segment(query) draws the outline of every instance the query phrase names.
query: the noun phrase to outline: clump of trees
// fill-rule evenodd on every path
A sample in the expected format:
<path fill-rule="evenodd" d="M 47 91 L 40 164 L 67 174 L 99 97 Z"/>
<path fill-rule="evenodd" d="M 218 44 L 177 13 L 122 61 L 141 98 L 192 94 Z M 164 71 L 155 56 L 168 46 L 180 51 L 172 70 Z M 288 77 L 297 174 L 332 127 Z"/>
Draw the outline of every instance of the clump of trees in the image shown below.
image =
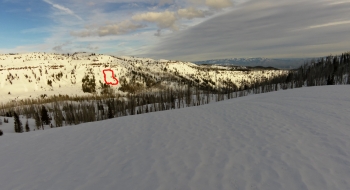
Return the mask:
<path fill-rule="evenodd" d="M 95 77 L 93 76 L 90 80 L 89 75 L 86 75 L 82 80 L 82 88 L 83 92 L 90 93 L 95 93 L 96 91 L 95 87 L 96 87 L 95 81 Z"/>
<path fill-rule="evenodd" d="M 48 114 L 48 111 L 44 105 L 42 105 L 40 110 L 39 112 L 39 108 L 38 108 L 34 110 L 33 117 L 35 121 L 35 125 L 38 130 L 40 129 L 40 128 L 44 130 L 44 125 L 48 125 L 52 122 L 50 122 L 50 118 Z"/>
<path fill-rule="evenodd" d="M 63 125 L 64 118 L 61 110 L 59 107 L 59 105 L 56 101 L 54 104 L 54 111 L 53 115 L 56 126 L 57 127 L 62 127 Z"/>
<path fill-rule="evenodd" d="M 100 81 L 99 80 L 100 86 L 100 95 L 103 96 L 107 96 L 115 93 L 113 88 L 110 87 L 110 85 L 103 83 Z"/>
<path fill-rule="evenodd" d="M 49 80 L 48 79 L 47 84 L 52 87 L 52 82 L 53 81 Z"/>
<path fill-rule="evenodd" d="M 350 68 L 350 51 L 339 56 L 329 56 L 315 60 L 311 60 L 310 62 L 306 63 L 297 69 L 289 73 L 288 79 L 289 80 L 285 82 L 297 83 L 298 86 L 304 85 L 309 86 L 333 85 L 342 84 L 350 84 L 350 74 L 349 76 Z"/>

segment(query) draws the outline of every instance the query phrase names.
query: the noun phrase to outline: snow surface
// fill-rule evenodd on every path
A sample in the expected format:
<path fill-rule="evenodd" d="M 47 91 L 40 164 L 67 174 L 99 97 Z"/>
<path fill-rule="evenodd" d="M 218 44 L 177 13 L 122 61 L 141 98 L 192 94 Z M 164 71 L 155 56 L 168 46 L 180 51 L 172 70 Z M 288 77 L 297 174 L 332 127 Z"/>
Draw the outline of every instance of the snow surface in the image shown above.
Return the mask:
<path fill-rule="evenodd" d="M 33 190 L 48 189 L 52 190 L 71 189 L 111 189 L 134 190 L 177 189 L 181 190 L 194 189 L 202 190 L 239 189 L 250 190 L 254 189 L 265 190 L 317 190 L 321 189 L 338 190 L 350 189 L 350 86 L 324 86 L 289 90 L 249 96 L 197 107 L 131 116 L 96 122 L 19 134 L 7 133 L 0 137 L 0 190 Z"/>

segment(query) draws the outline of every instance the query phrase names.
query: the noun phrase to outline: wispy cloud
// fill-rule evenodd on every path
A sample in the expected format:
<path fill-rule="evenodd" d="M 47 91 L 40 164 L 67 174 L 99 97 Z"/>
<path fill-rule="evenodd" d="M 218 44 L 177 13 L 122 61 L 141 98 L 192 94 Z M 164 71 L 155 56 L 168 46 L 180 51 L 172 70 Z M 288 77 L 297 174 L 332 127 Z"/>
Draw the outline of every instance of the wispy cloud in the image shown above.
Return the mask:
<path fill-rule="evenodd" d="M 179 0 L 177 1 L 173 0 L 139 1 L 139 0 L 131 2 L 122 0 L 118 0 L 112 3 L 113 7 L 118 5 L 125 7 L 126 1 L 130 10 L 130 11 L 120 10 L 116 7 L 120 15 L 130 14 L 130 17 L 122 19 L 123 17 L 112 15 L 110 16 L 118 19 L 117 24 L 111 24 L 109 20 L 107 24 L 101 24 L 106 19 L 99 19 L 97 24 L 93 29 L 75 30 L 69 34 L 73 36 L 78 37 L 96 36 L 115 35 L 123 35 L 141 29 L 152 29 L 156 32 L 155 36 L 159 36 L 165 30 L 175 31 L 187 28 L 187 26 L 191 26 L 191 23 L 198 23 L 197 19 L 203 19 L 216 13 L 225 8 L 232 6 L 233 4 L 231 0 Z M 109 15 L 113 12 L 104 13 L 100 6 L 100 9 L 92 11 L 92 15 Z M 93 4 L 97 6 L 96 2 L 89 2 L 89 5 Z M 108 0 L 101 0 L 101 2 L 108 2 Z M 119 26 L 124 25 L 125 29 Z M 131 11 L 133 7 L 135 12 Z M 111 11 L 111 8 L 107 9 Z"/>
<path fill-rule="evenodd" d="M 178 20 L 175 13 L 173 12 L 167 11 L 163 11 L 165 12 L 149 12 L 145 13 L 137 14 L 132 17 L 132 20 L 139 21 L 144 21 L 154 23 L 156 23 L 159 28 L 170 28 L 173 30 L 177 30 L 178 28 L 176 24 L 177 19 Z"/>
<path fill-rule="evenodd" d="M 83 30 L 77 31 L 72 31 L 70 34 L 73 36 L 78 37 L 99 36 L 122 35 L 126 34 L 142 29 L 147 28 L 151 28 L 156 30 L 155 36 L 161 36 L 161 31 L 165 29 L 167 30 L 176 31 L 180 29 L 182 19 L 191 20 L 197 18 L 204 18 L 208 16 L 213 14 L 213 11 L 199 9 L 192 7 L 182 8 L 176 9 L 172 11 L 168 10 L 160 11 L 156 11 L 142 12 L 134 14 L 130 19 L 126 20 L 116 23 L 108 23 L 101 26 L 101 25 L 90 26 Z M 152 24 L 153 24 L 158 28 L 154 28 Z"/>
<path fill-rule="evenodd" d="M 332 53 L 347 51 L 349 48 L 346 42 L 350 37 L 348 30 L 350 26 L 350 11 L 350 4 L 335 4 L 329 5 L 329 1 L 321 0 L 315 2 L 311 0 L 297 0 L 293 1 L 283 0 L 251 0 L 232 10 L 227 13 L 214 17 L 186 30 L 180 31 L 171 36 L 163 37 L 158 43 L 154 44 L 139 56 L 149 56 L 155 58 L 177 59 L 191 61 L 220 58 L 243 57 L 289 57 L 322 56 Z"/>
<path fill-rule="evenodd" d="M 347 42 L 350 37 L 348 30 L 350 26 L 350 0 L 344 0 L 292 0 L 170 0 L 90 0 L 86 2 L 79 0 L 41 0 L 39 6 L 23 5 L 18 1 L 7 1 L 6 6 L 10 6 L 9 10 L 17 9 L 21 10 L 20 14 L 30 14 L 36 21 L 45 18 L 40 24 L 23 24 L 23 19 L 15 24 L 21 26 L 19 37 L 16 44 L 12 43 L 8 48 L 10 52 L 37 51 L 74 51 L 89 50 L 101 53 L 124 54 L 146 57 L 185 60 L 197 60 L 234 57 L 292 57 L 315 56 L 348 50 Z M 36 44 L 23 45 L 29 35 L 39 38 L 31 41 Z M 49 12 L 43 8 L 42 4 L 50 6 Z M 32 11 L 23 11 L 29 7 Z M 52 22 L 46 20 L 51 18 Z"/>
<path fill-rule="evenodd" d="M 124 21 L 120 23 L 108 24 L 104 26 L 99 27 L 96 29 L 94 29 L 92 28 L 81 31 L 73 31 L 69 34 L 73 35 L 71 36 L 80 37 L 96 36 L 100 36 L 119 35 L 126 34 L 141 28 L 144 28 L 145 26 L 141 24 L 137 24 L 133 23 L 130 21 Z"/>
<path fill-rule="evenodd" d="M 48 0 L 43 0 L 44 2 L 49 4 L 53 7 L 65 13 L 73 16 L 79 19 L 80 20 L 84 20 L 81 17 L 76 14 L 70 9 L 61 5 L 54 3 Z"/>
<path fill-rule="evenodd" d="M 72 44 L 70 43 L 72 42 L 68 41 L 64 43 L 56 46 L 52 48 L 53 51 L 58 52 L 63 52 L 63 47 Z"/>
<path fill-rule="evenodd" d="M 333 22 L 317 25 L 309 26 L 307 29 L 319 28 L 324 27 L 334 26 L 339 25 L 350 24 L 350 20 L 346 20 L 348 21 L 343 21 Z"/>
<path fill-rule="evenodd" d="M 204 11 L 199 9 L 197 9 L 193 7 L 188 7 L 190 8 L 180 9 L 178 10 L 177 13 L 179 16 L 179 17 L 188 19 L 199 18 L 203 18 L 207 16 L 207 15 L 211 15 L 212 14 L 208 11 Z"/>
<path fill-rule="evenodd" d="M 346 3 L 350 3 L 350 1 L 332 1 L 328 4 L 331 5 L 342 4 Z"/>

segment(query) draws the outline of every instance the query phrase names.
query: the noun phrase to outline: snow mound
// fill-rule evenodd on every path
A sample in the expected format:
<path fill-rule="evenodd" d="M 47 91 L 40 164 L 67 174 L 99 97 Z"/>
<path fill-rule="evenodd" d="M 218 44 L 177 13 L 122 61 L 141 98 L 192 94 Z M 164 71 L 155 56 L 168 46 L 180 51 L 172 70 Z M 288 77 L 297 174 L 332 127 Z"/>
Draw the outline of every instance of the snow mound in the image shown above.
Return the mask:
<path fill-rule="evenodd" d="M 178 189 L 185 190 L 189 189 L 208 190 L 256 189 L 263 190 L 296 189 L 300 190 L 321 189 L 343 190 L 350 189 L 350 116 L 350 86 L 329 86 L 296 89 L 249 96 L 197 107 L 131 116 L 73 126 L 20 134 L 5 134 L 0 137 L 0 190 L 15 189 L 21 190 L 42 189 L 121 189 L 125 190 L 130 189 Z"/>

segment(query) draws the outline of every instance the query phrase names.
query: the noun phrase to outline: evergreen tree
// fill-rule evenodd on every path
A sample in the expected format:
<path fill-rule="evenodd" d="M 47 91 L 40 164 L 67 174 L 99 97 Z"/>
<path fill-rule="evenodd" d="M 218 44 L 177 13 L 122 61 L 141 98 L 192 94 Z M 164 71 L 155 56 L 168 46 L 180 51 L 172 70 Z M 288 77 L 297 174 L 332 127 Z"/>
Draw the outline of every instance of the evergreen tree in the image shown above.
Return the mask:
<path fill-rule="evenodd" d="M 57 127 L 62 127 L 63 125 L 63 118 L 64 120 L 63 115 L 61 109 L 59 107 L 58 103 L 55 103 L 54 108 L 54 114 L 53 114 L 56 126 Z"/>
<path fill-rule="evenodd" d="M 17 114 L 16 112 L 13 113 L 14 121 L 14 129 L 16 133 L 22 133 L 23 131 L 23 127 L 18 115 Z"/>
<path fill-rule="evenodd" d="M 112 109 L 111 101 L 109 101 L 107 102 L 108 110 L 108 118 L 114 118 L 113 112 Z"/>
<path fill-rule="evenodd" d="M 45 125 L 49 125 L 50 123 L 48 112 L 46 108 L 44 107 L 46 106 L 42 106 L 41 113 L 41 117 L 42 125 L 45 124 Z"/>
<path fill-rule="evenodd" d="M 12 113 L 10 112 L 6 112 L 6 117 L 12 117 Z"/>
<path fill-rule="evenodd" d="M 62 127 L 63 126 L 63 122 L 64 118 L 61 110 L 59 109 L 56 114 L 56 119 L 58 120 L 55 120 L 56 124 L 56 127 Z"/>
<path fill-rule="evenodd" d="M 34 114 L 35 124 L 38 130 L 39 130 L 42 125 L 42 123 L 39 115 L 38 112 L 35 112 Z"/>
<path fill-rule="evenodd" d="M 86 75 L 82 80 L 82 88 L 83 92 L 92 93 L 96 92 L 96 88 L 95 90 L 96 87 L 95 79 L 94 75 L 92 79 L 89 78 L 89 75 Z"/>
<path fill-rule="evenodd" d="M 25 126 L 26 132 L 29 132 L 30 130 L 28 122 L 28 121 L 27 119 Z"/>
<path fill-rule="evenodd" d="M 327 85 L 334 85 L 334 75 L 333 74 L 329 76 L 328 75 L 327 81 Z"/>

